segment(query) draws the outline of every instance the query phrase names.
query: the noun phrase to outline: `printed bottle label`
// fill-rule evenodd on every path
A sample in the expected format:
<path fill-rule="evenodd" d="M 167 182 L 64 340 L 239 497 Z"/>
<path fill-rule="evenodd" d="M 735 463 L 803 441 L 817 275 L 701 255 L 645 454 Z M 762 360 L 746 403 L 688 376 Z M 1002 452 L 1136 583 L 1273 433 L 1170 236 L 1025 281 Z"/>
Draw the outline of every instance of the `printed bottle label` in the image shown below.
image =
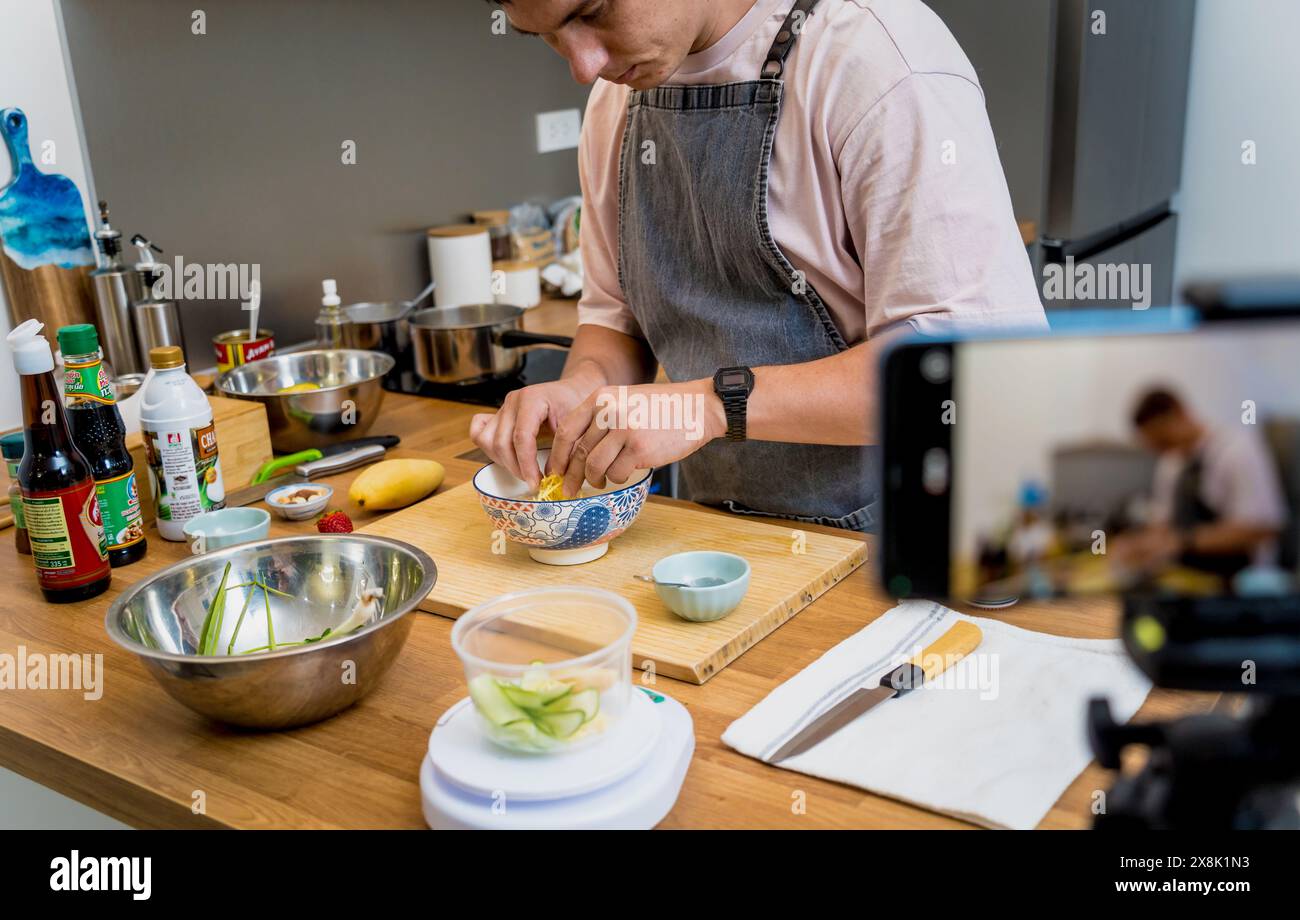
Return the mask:
<path fill-rule="evenodd" d="M 87 364 L 65 364 L 65 395 L 80 397 L 102 404 L 113 404 L 115 400 L 110 381 L 101 361 L 97 361 Z"/>
<path fill-rule="evenodd" d="M 124 548 L 135 544 L 144 539 L 144 527 L 141 517 L 141 512 L 136 475 L 132 472 L 116 478 L 97 482 L 95 488 L 102 518 L 107 546 L 110 551 Z"/>
<path fill-rule="evenodd" d="M 42 587 L 56 589 L 76 587 L 98 581 L 108 572 L 107 550 L 94 481 L 88 480 L 68 489 L 46 492 L 24 493 L 23 504 L 32 553 Z"/>
<path fill-rule="evenodd" d="M 24 502 L 19 498 L 11 502 L 11 508 L 14 518 L 14 523 L 17 530 L 25 529 Z M 12 461 L 6 461 L 9 476 L 12 483 L 18 483 L 18 470 L 21 461 L 14 460 Z"/>
<path fill-rule="evenodd" d="M 166 429 L 143 432 L 156 506 L 156 515 L 159 520 L 183 522 L 204 512 L 225 508 L 224 484 L 221 476 L 214 425 L 202 428 Z"/>

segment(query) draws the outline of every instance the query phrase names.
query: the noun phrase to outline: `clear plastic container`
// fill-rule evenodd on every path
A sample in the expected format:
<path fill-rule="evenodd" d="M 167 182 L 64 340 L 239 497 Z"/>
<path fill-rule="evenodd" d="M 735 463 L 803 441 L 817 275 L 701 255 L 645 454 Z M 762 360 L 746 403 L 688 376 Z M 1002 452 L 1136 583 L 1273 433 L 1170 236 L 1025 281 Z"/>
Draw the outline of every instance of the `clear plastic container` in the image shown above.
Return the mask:
<path fill-rule="evenodd" d="M 543 754 L 574 750 L 602 738 L 626 711 L 631 691 L 631 640 L 636 627 L 636 612 L 630 603 L 613 592 L 586 587 L 554 587 L 528 590 L 499 596 L 466 612 L 453 626 L 452 645 L 463 664 L 480 726 L 491 741 L 514 752 Z"/>

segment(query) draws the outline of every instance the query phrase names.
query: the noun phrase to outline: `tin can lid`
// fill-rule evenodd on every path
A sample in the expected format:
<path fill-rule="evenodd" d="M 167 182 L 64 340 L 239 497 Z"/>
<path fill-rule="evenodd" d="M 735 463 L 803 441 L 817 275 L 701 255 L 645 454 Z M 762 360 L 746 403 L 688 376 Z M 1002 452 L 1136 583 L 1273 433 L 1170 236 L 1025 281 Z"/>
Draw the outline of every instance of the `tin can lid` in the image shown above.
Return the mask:
<path fill-rule="evenodd" d="M 14 432 L 0 437 L 0 454 L 7 460 L 21 460 L 25 450 L 25 440 L 22 432 Z"/>
<path fill-rule="evenodd" d="M 90 324 L 76 324 L 62 327 L 57 331 L 57 340 L 60 349 L 64 356 L 75 355 L 90 355 L 98 352 L 99 344 L 96 328 Z"/>
<path fill-rule="evenodd" d="M 182 349 L 176 345 L 153 347 L 149 353 L 151 367 L 155 369 L 168 369 L 184 366 L 184 357 Z"/>

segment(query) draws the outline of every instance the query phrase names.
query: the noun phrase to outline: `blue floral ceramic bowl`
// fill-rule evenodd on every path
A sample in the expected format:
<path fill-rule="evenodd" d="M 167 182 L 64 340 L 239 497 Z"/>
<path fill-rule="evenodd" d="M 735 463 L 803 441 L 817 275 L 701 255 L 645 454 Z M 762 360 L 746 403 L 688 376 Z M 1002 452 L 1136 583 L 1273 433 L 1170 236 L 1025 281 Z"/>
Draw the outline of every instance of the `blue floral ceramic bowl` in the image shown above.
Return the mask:
<path fill-rule="evenodd" d="M 473 481 L 483 507 L 496 529 L 504 532 L 508 540 L 526 547 L 533 560 L 552 565 L 574 565 L 596 560 L 607 552 L 609 542 L 624 532 L 635 520 L 643 508 L 649 489 L 652 470 L 637 470 L 626 484 L 609 484 L 600 491 L 584 483 L 581 497 L 565 500 L 537 501 L 527 485 L 498 464 L 491 464 L 480 469 Z M 539 451 L 538 461 L 543 470 L 550 451 Z"/>

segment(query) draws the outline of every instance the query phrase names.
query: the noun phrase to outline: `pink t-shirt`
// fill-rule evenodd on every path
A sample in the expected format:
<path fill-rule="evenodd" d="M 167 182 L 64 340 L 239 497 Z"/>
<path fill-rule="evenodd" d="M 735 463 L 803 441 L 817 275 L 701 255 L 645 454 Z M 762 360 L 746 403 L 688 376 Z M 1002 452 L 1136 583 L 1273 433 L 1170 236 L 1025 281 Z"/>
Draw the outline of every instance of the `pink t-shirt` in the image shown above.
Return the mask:
<path fill-rule="evenodd" d="M 785 69 L 786 89 L 770 169 L 769 220 L 776 243 L 824 300 L 847 343 L 855 344 L 905 322 L 924 332 L 938 334 L 971 327 L 1043 327 L 1045 320 L 1030 264 L 1018 229 L 978 79 L 967 58 L 940 19 L 919 0 L 822 0 L 806 23 Z M 584 206 L 581 241 L 586 276 L 579 321 L 642 335 L 620 289 L 618 276 L 619 160 L 629 88 L 599 80 L 590 94 L 579 153 Z M 757 79 L 768 50 L 795 0 L 757 0 L 749 13 L 715 45 L 687 58 L 671 84 L 717 84 Z"/>

